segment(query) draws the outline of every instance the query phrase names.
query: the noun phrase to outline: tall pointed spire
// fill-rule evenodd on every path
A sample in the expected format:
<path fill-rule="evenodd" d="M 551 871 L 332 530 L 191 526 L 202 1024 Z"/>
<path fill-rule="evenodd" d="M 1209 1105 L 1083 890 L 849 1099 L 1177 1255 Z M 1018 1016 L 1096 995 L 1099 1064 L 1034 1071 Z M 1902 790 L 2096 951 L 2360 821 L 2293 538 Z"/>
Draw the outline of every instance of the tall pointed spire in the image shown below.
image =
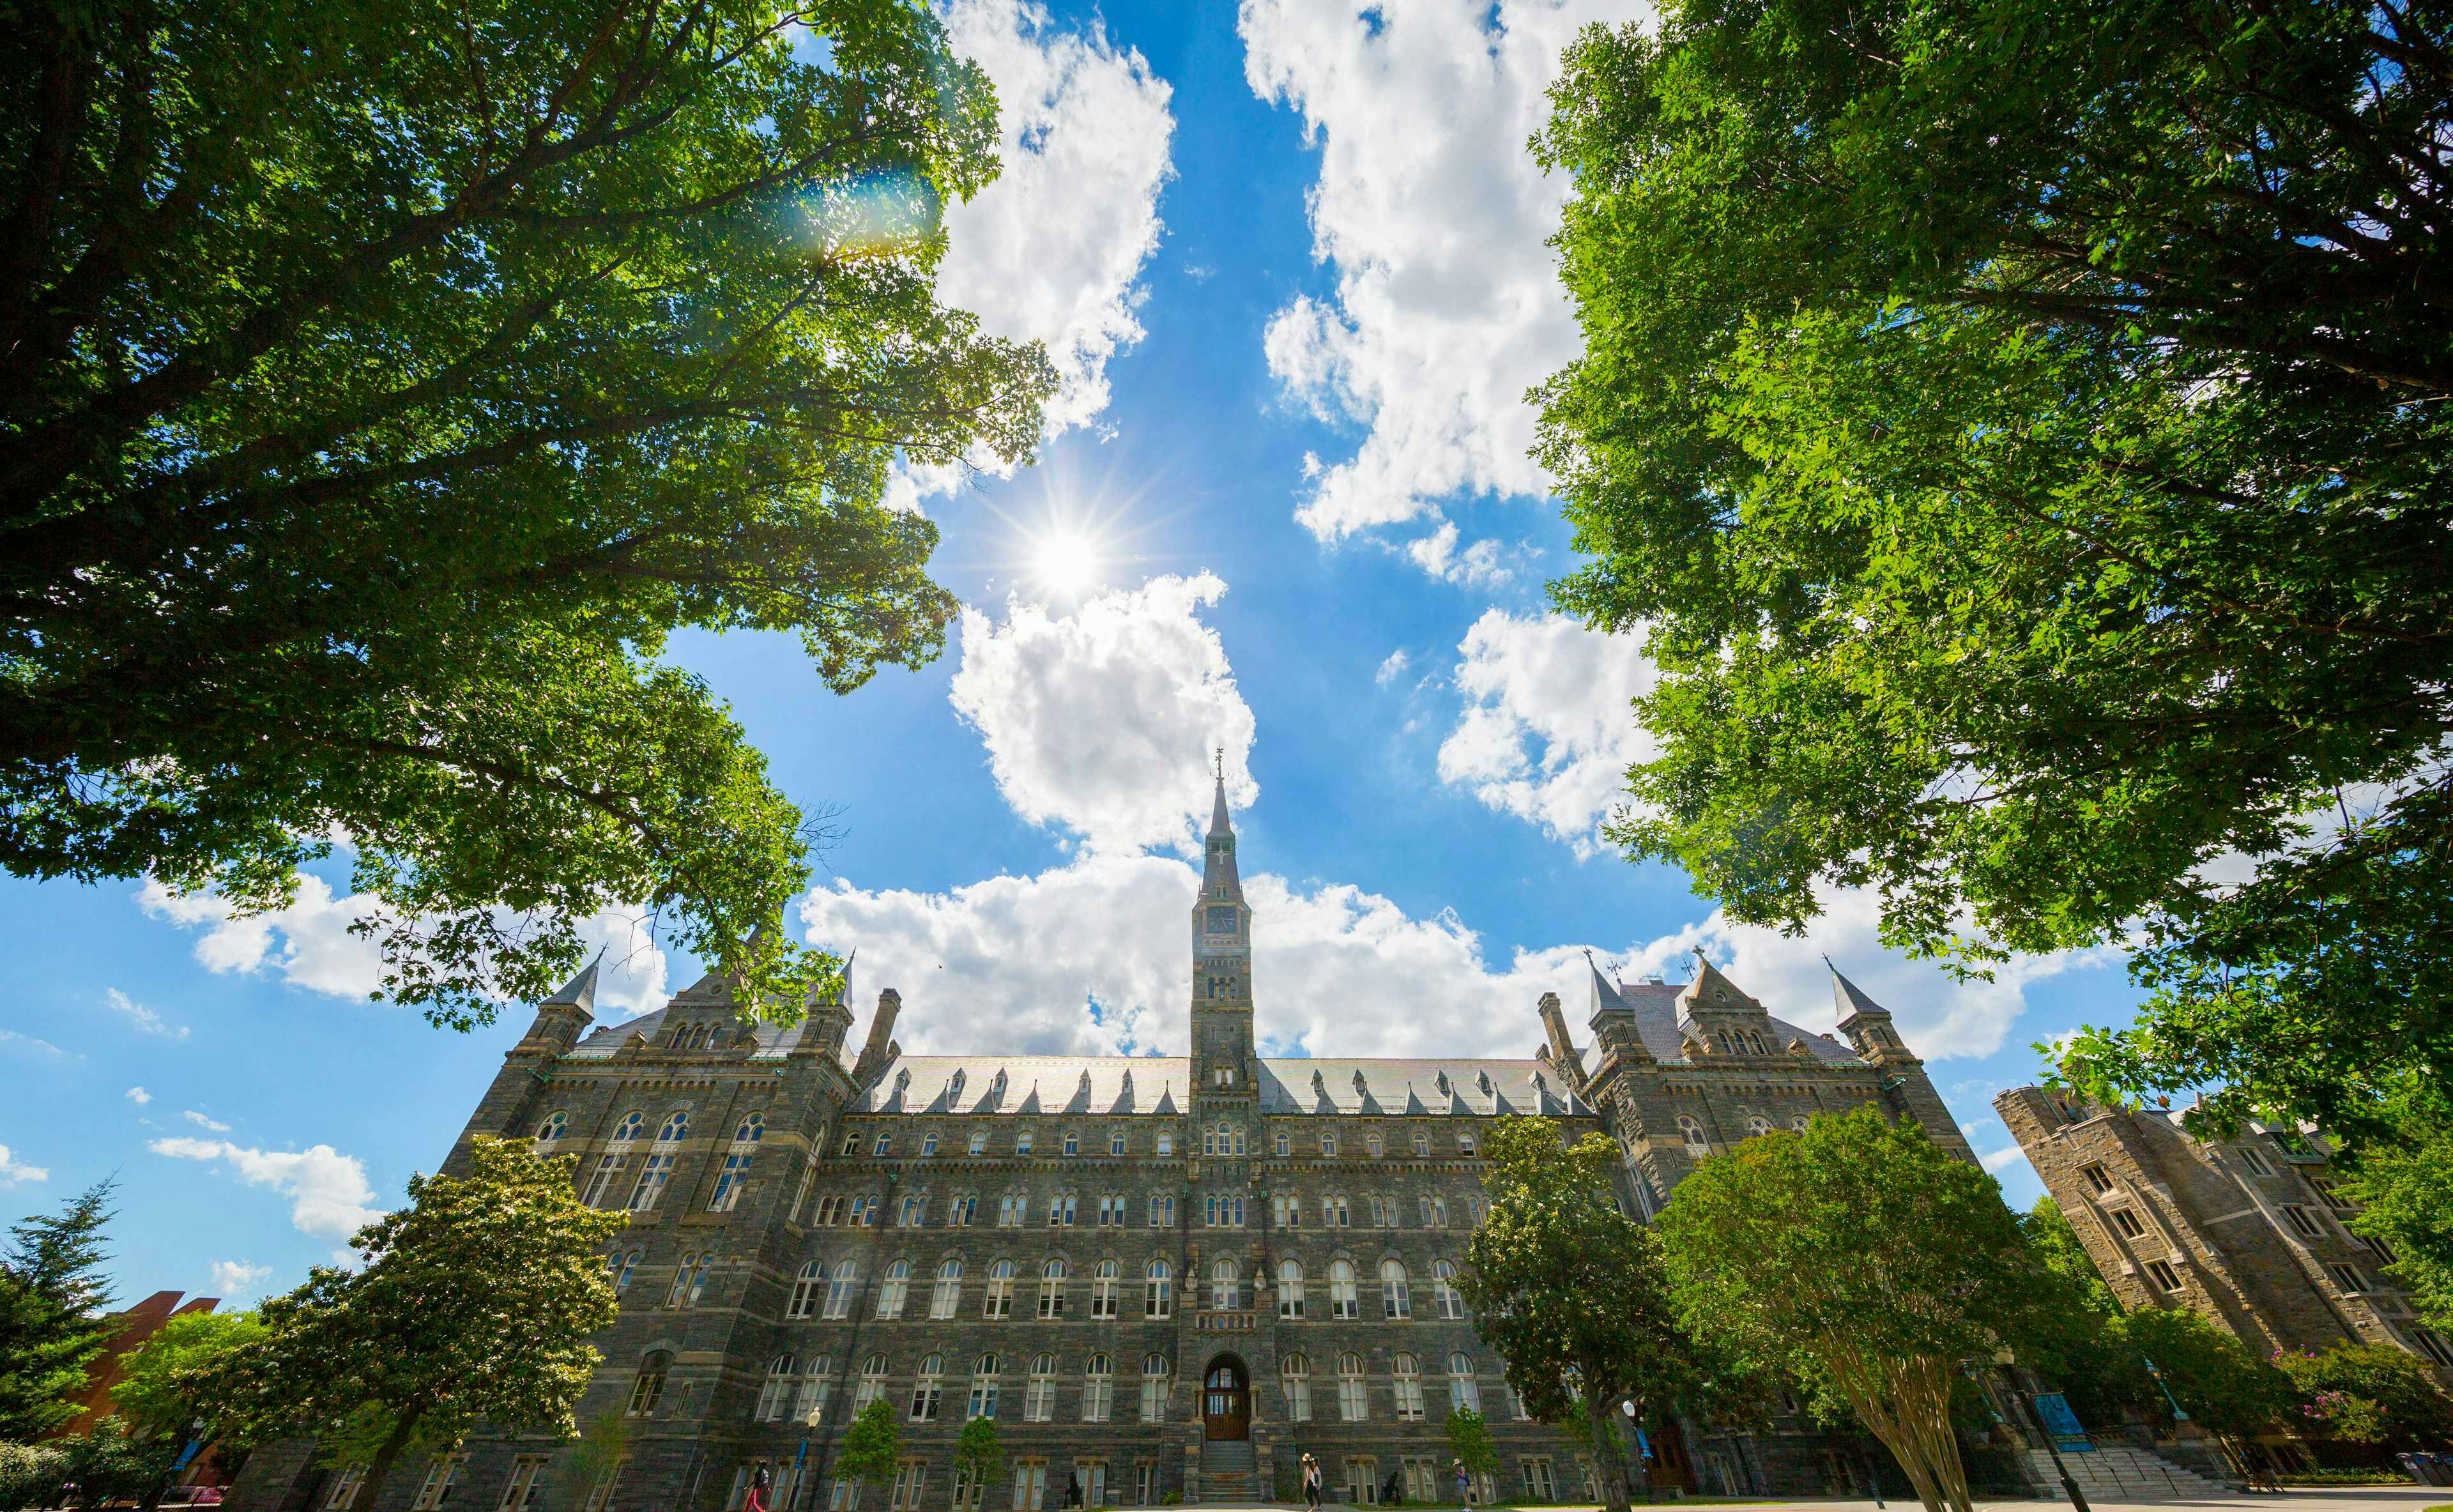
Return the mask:
<path fill-rule="evenodd" d="M 1223 777 L 1223 746 L 1216 752 L 1213 812 L 1205 844 L 1205 867 L 1202 890 L 1204 900 L 1243 902 L 1236 854 L 1236 846 Z"/>
<path fill-rule="evenodd" d="M 542 1003 L 539 1006 L 560 1006 L 576 1008 L 583 1013 L 592 1015 L 593 1000 L 597 986 L 600 965 L 605 951 L 601 946 L 599 952 L 573 979 Z"/>
<path fill-rule="evenodd" d="M 1213 811 L 1207 836 L 1212 839 L 1232 834 L 1227 800 L 1224 784 L 1223 764 L 1223 747 L 1217 747 L 1214 756 L 1215 783 Z"/>
<path fill-rule="evenodd" d="M 1835 1005 L 1839 1019 L 1844 1021 L 1860 1014 L 1877 1014 L 1888 1017 L 1886 1010 L 1842 973 L 1826 955 L 1824 959 L 1832 978 Z"/>

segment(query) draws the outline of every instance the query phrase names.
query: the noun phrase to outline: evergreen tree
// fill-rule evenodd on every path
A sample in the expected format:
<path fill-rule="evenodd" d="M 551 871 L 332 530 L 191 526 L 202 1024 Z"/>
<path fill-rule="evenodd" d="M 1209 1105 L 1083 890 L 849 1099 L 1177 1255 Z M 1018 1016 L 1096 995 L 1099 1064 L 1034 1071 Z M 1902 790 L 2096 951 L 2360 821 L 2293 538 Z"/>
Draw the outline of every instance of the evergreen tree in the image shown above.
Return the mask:
<path fill-rule="evenodd" d="M 602 1359 L 588 1337 L 615 1321 L 619 1303 L 605 1274 L 602 1246 L 625 1225 L 626 1214 L 588 1209 L 573 1197 L 574 1156 L 541 1161 L 525 1142 L 476 1140 L 467 1177 L 413 1176 L 408 1207 L 368 1225 L 352 1239 L 365 1263 L 355 1272 L 317 1266 L 301 1287 L 258 1307 L 263 1335 L 173 1378 L 174 1386 L 195 1390 L 210 1419 L 234 1441 L 249 1443 L 289 1432 L 318 1432 L 334 1452 L 367 1463 L 360 1497 L 370 1506 L 403 1451 L 455 1442 L 482 1421 L 502 1431 L 574 1434 L 573 1407 Z"/>
<path fill-rule="evenodd" d="M 685 5 L 508 0 L 28 0 L 0 30 L 0 867 L 29 877 L 153 878 L 255 913 L 285 905 L 302 865 L 347 838 L 389 997 L 461 1027 L 548 993 L 580 962 L 579 925 L 608 905 L 645 909 L 755 1002 L 798 1005 L 831 964 L 758 928 L 807 885 L 812 835 L 720 699 L 661 657 L 676 629 L 789 631 L 834 692 L 938 653 L 956 601 L 926 574 L 937 527 L 883 501 L 897 463 L 1027 458 L 1055 376 L 1042 350 L 992 337 L 935 296 L 945 209 L 996 174 L 997 106 L 986 71 L 953 52 L 935 9 L 900 0 Z"/>
<path fill-rule="evenodd" d="M 0 1441 L 32 1441 L 76 1417 L 90 1364 L 101 1355 L 119 1325 L 103 1316 L 112 1300 L 101 1268 L 108 1257 L 102 1243 L 114 1183 L 107 1179 L 69 1201 L 58 1214 L 30 1218 L 12 1226 L 10 1246 L 0 1262 Z"/>
<path fill-rule="evenodd" d="M 1713 1386 L 1711 1366 L 1672 1315 L 1655 1236 L 1620 1211 L 1609 1181 L 1618 1151 L 1598 1133 L 1564 1148 L 1556 1125 L 1542 1118 L 1513 1117 L 1497 1121 L 1484 1141 L 1489 1217 L 1470 1237 L 1458 1286 L 1473 1315 L 1476 1330 L 1506 1361 L 1507 1379 L 1535 1418 L 1579 1423 L 1592 1446 L 1610 1512 L 1627 1505 L 1627 1472 L 1611 1420 L 1621 1402 L 1632 1401 L 1648 1416 L 1697 1404 Z"/>

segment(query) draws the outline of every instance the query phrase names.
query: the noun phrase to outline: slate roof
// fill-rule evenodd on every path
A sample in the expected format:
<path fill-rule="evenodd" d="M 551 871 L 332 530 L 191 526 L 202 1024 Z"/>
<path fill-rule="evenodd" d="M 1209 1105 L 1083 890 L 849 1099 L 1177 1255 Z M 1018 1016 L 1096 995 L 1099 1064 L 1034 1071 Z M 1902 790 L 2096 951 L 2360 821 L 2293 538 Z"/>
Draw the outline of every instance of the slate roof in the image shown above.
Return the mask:
<path fill-rule="evenodd" d="M 1191 1063 L 1181 1057 L 905 1056 L 889 1064 L 874 1088 L 851 1104 L 848 1111 L 897 1113 L 1041 1113 L 1107 1116 L 1125 1114 L 1178 1114 L 1187 1109 Z"/>
<path fill-rule="evenodd" d="M 1540 1113 L 1589 1116 L 1592 1111 L 1566 1087 L 1557 1072 L 1532 1059 L 1406 1059 L 1266 1058 L 1260 1064 L 1261 1112 L 1271 1115 L 1352 1114 L 1493 1116 Z"/>
<path fill-rule="evenodd" d="M 1615 985 L 1620 997 L 1634 1015 L 1639 1032 L 1647 1050 L 1659 1062 L 1682 1062 L 1685 1058 L 1678 1016 L 1678 1001 L 1685 984 L 1636 983 L 1618 982 Z M 1853 1046 L 1800 1026 L 1776 1016 L 1768 1016 L 1777 1050 L 1785 1053 L 1792 1041 L 1802 1041 L 1812 1054 L 1825 1062 L 1847 1063 L 1859 1060 Z"/>
<path fill-rule="evenodd" d="M 643 1015 L 597 1026 L 580 1040 L 570 1054 L 579 1059 L 602 1059 L 611 1057 L 636 1034 L 653 1043 L 663 1032 L 669 1016 L 699 1017 L 709 1005 L 679 1003 Z M 804 1022 L 784 1027 L 762 1022 L 753 1026 L 757 1046 L 752 1059 L 779 1059 L 799 1043 Z M 732 1022 L 728 1014 L 718 1014 L 730 1028 Z"/>

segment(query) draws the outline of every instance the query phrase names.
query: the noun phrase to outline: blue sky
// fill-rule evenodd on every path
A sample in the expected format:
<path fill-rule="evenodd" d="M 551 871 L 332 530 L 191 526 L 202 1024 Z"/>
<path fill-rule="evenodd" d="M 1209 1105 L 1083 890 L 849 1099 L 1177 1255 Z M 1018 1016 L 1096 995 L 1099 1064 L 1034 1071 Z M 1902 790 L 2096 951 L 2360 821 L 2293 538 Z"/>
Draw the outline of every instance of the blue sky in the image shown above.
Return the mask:
<path fill-rule="evenodd" d="M 1007 176 L 955 214 L 941 289 L 1003 332 L 1048 340 L 1067 380 L 1040 465 L 1013 475 L 907 476 L 899 491 L 944 527 L 937 574 L 969 607 L 938 663 L 834 698 L 784 637 L 683 638 L 672 653 L 728 698 L 791 798 L 838 810 L 843 836 L 794 924 L 823 945 L 859 948 L 858 999 L 899 987 L 909 1049 L 1107 1053 L 1182 1048 L 1191 825 L 1207 812 L 1209 750 L 1225 746 L 1254 905 L 1260 1026 L 1282 1054 L 1528 1054 L 1541 990 L 1573 991 L 1584 949 L 1678 981 L 1699 946 L 1785 1018 L 1828 1027 L 1825 951 L 1890 1007 L 2014 1203 L 2038 1195 L 1987 1101 L 2036 1073 L 2032 1040 L 2124 1016 L 2137 998 L 2114 959 L 2022 961 L 1992 983 L 1962 985 L 1878 947 L 1870 900 L 1843 894 L 1805 940 L 1728 925 L 1673 867 L 1629 865 L 1594 843 L 1625 764 L 1646 749 L 1625 706 L 1649 676 L 1639 647 L 1548 617 L 1541 588 L 1570 558 L 1529 444 L 1525 391 L 1576 349 L 1543 244 L 1561 194 L 1521 153 L 1562 45 L 1581 21 L 1626 16 L 1626 7 L 1425 0 L 1352 11 L 1289 0 L 1031 10 L 1001 0 L 954 0 L 948 25 L 999 82 L 1009 146 Z M 114 1271 L 125 1298 L 162 1288 L 251 1297 L 290 1285 L 448 1148 L 528 1013 L 462 1037 L 365 999 L 370 959 L 344 930 L 355 908 L 330 871 L 278 919 L 232 922 L 214 903 L 138 887 L 0 881 L 10 995 L 0 1008 L 0 1199 L 13 1214 L 50 1206 L 106 1175 L 120 1181 Z M 597 924 L 621 965 L 600 1017 L 653 1006 L 698 973 L 611 915 Z"/>

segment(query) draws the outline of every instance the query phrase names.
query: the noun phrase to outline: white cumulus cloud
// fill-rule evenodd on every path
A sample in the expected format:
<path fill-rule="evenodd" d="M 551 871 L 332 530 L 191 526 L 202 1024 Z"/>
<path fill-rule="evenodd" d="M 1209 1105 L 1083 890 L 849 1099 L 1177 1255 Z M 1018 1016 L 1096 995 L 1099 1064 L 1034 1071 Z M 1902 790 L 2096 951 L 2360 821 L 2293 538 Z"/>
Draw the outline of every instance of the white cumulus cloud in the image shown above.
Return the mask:
<path fill-rule="evenodd" d="M 318 1237 L 342 1240 L 384 1214 L 372 1205 L 374 1196 L 360 1160 L 339 1153 L 328 1144 L 317 1144 L 302 1151 L 269 1151 L 219 1141 L 171 1137 L 151 1141 L 148 1148 L 165 1157 L 221 1164 L 249 1184 L 269 1187 L 292 1200 L 291 1222 L 300 1232 Z"/>
<path fill-rule="evenodd" d="M 1001 116 L 1000 175 L 974 198 L 947 209 L 947 252 L 937 272 L 936 290 L 947 305 L 975 312 L 989 334 L 1045 343 L 1061 383 L 1043 418 L 1048 436 L 1091 423 L 1109 403 L 1108 362 L 1145 334 L 1137 313 L 1146 293 L 1138 279 L 1162 236 L 1157 197 L 1171 174 L 1171 90 L 1135 49 L 1116 46 L 1096 19 L 1079 28 L 1057 26 L 1043 6 L 1020 0 L 953 0 L 939 7 L 955 51 L 979 63 L 995 86 Z M 958 485 L 961 468 L 915 468 L 899 480 L 894 497 L 907 506 Z"/>
<path fill-rule="evenodd" d="M 1071 830 L 1090 850 L 1109 852 L 1197 845 L 1197 826 L 1207 818 L 1210 753 L 1223 746 L 1228 794 L 1237 807 L 1247 806 L 1259 795 L 1246 765 L 1255 726 L 1216 632 L 1200 616 L 1227 591 L 1226 583 L 1207 572 L 1188 578 L 1164 575 L 1135 589 L 1104 593 L 1061 617 L 1037 605 L 1010 601 L 1003 622 L 967 609 L 961 627 L 962 661 L 949 688 L 953 707 L 982 734 L 1001 793 L 1017 814 L 1037 825 Z"/>
<path fill-rule="evenodd" d="M 1581 25 L 1644 13 L 1625 0 L 1404 0 L 1365 8 L 1288 0 L 1244 0 L 1238 15 L 1248 84 L 1260 98 L 1297 110 L 1322 159 L 1308 203 L 1315 256 L 1335 273 L 1328 298 L 1297 297 L 1273 317 L 1264 339 L 1268 366 L 1290 396 L 1322 416 L 1364 428 L 1355 452 L 1320 468 L 1296 517 L 1324 542 L 1439 515 L 1438 500 L 1462 495 L 1543 496 L 1550 483 L 1528 456 L 1536 421 L 1524 394 L 1576 355 L 1580 342 L 1547 247 L 1568 185 L 1543 173 L 1525 147 L 1546 117 L 1546 89 L 1557 76 L 1561 53 Z M 1496 567 L 1495 555 L 1478 565 L 1444 527 L 1415 559 L 1439 576 Z"/>
<path fill-rule="evenodd" d="M 1374 681 L 1379 686 L 1385 687 L 1389 686 L 1406 672 L 1411 664 L 1411 657 L 1406 649 L 1400 648 L 1393 651 L 1381 663 L 1374 675 Z"/>
<path fill-rule="evenodd" d="M 232 1125 L 215 1120 L 201 1112 L 193 1109 L 184 1110 L 183 1116 L 187 1121 L 214 1132 L 229 1132 Z"/>
<path fill-rule="evenodd" d="M 117 987 L 107 988 L 104 995 L 107 1006 L 127 1019 L 142 1032 L 163 1038 L 183 1039 L 189 1036 L 188 1026 L 171 1025 L 153 1009 L 131 999 Z"/>
<path fill-rule="evenodd" d="M 146 1105 L 152 1101 L 152 1097 L 144 1086 L 130 1086 L 124 1095 L 133 1103 L 140 1106 Z"/>
<path fill-rule="evenodd" d="M 367 895 L 337 896 L 323 879 L 302 871 L 296 896 L 282 909 L 251 916 L 238 915 L 225 900 L 212 893 L 180 894 L 150 878 L 135 897 L 140 908 L 156 919 L 199 932 L 192 953 L 198 962 L 216 974 L 274 972 L 290 986 L 362 1002 L 381 987 L 381 952 L 374 942 L 349 933 L 352 921 L 380 910 L 376 900 Z M 641 911 L 607 908 L 580 924 L 577 931 L 586 946 L 606 948 L 596 998 L 598 1015 L 632 1015 L 663 1005 L 667 965 Z"/>
<path fill-rule="evenodd" d="M 27 1164 L 16 1159 L 8 1146 L 0 1144 L 0 1186 L 13 1186 L 21 1184 L 48 1181 L 50 1174 L 49 1168 Z"/>
<path fill-rule="evenodd" d="M 1801 942 L 1712 917 L 1673 934 L 1630 942 L 1563 942 L 1502 950 L 1451 911 L 1418 918 L 1387 898 L 1348 883 L 1298 883 L 1247 868 L 1259 1029 L 1265 1049 L 1323 1055 L 1529 1055 L 1542 1035 L 1534 1007 L 1543 991 L 1560 992 L 1582 1037 L 1586 944 L 1628 979 L 1655 973 L 1685 980 L 1698 946 L 1777 1015 L 1810 1030 L 1829 1030 L 1839 1019 L 1822 949 L 1841 960 L 1857 985 L 1890 1009 L 1910 1047 L 1930 1059 L 1990 1054 L 2024 1007 L 2024 986 L 2089 961 L 2080 956 L 2017 962 L 1991 983 L 1956 983 L 1936 968 L 1882 952 L 1865 901 L 1845 897 Z M 895 1034 L 913 1053 L 1098 1054 L 1185 1051 L 1191 978 L 1186 922 L 1199 884 L 1194 866 L 1175 857 L 1092 854 L 1037 875 L 997 877 L 946 892 L 863 889 L 847 881 L 811 890 L 801 904 L 808 939 L 832 948 L 859 947 L 859 990 L 895 986 L 906 1002 Z"/>
<path fill-rule="evenodd" d="M 1439 748 L 1438 768 L 1442 781 L 1469 790 L 1491 808 L 1526 820 L 1586 856 L 1599 848 L 1599 826 L 1622 801 L 1626 767 L 1655 755 L 1658 746 L 1636 722 L 1628 701 L 1652 687 L 1657 675 L 1635 636 L 1599 634 L 1562 615 L 1520 616 L 1493 608 L 1478 619 L 1460 645 L 1456 685 L 1466 700 L 1457 725 Z"/>
<path fill-rule="evenodd" d="M 253 1264 L 244 1260 L 234 1261 L 214 1261 L 210 1265 L 211 1283 L 218 1295 L 226 1300 L 234 1300 L 252 1295 L 263 1280 L 271 1274 L 271 1266 Z"/>

